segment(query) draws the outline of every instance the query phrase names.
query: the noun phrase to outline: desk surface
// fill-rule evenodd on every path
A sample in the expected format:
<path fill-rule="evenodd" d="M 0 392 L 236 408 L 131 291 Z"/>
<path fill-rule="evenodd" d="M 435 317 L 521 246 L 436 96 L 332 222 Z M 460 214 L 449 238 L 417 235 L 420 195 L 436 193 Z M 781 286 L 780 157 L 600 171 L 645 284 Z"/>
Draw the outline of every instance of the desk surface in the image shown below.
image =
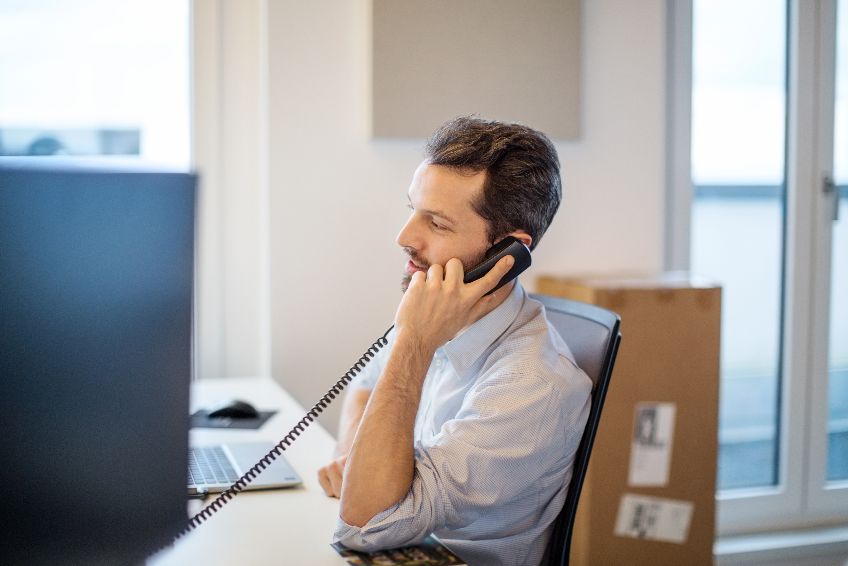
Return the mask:
<path fill-rule="evenodd" d="M 245 492 L 233 499 L 220 511 L 173 547 L 162 552 L 147 562 L 152 566 L 165 566 L 191 564 L 249 564 L 253 565 L 280 564 L 340 565 L 347 563 L 329 546 L 338 513 L 339 500 L 325 496 L 317 480 L 317 469 L 330 461 L 336 440 L 319 424 L 313 423 L 284 454 L 303 479 L 303 486 L 281 490 Z M 220 400 L 236 397 L 251 402 L 260 410 L 279 410 L 260 430 L 205 429 L 191 429 L 190 440 L 193 445 L 259 440 L 278 441 L 304 416 L 305 410 L 269 378 L 246 378 L 239 379 L 201 380 L 193 385 L 191 412 Z M 192 514 L 202 508 L 197 500 L 190 507 Z"/>

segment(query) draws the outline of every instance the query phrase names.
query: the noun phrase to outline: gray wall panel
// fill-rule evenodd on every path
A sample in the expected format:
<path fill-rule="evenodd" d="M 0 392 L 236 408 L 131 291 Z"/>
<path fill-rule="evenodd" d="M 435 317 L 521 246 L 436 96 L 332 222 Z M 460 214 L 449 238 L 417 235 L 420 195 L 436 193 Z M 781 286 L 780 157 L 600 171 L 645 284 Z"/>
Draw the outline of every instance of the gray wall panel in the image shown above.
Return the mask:
<path fill-rule="evenodd" d="M 373 0 L 373 102 L 373 136 L 380 138 L 424 138 L 445 120 L 459 115 L 478 114 L 484 117 L 525 123 L 558 139 L 575 139 L 580 133 L 580 0 Z"/>

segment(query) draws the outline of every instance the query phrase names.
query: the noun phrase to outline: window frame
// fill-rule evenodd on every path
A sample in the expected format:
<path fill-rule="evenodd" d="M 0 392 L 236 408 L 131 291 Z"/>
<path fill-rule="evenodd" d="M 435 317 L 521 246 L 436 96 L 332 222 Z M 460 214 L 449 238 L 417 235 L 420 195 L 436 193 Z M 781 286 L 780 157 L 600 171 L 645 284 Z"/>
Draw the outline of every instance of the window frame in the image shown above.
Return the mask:
<path fill-rule="evenodd" d="M 717 534 L 730 535 L 843 523 L 848 519 L 848 481 L 826 484 L 829 301 L 833 198 L 822 191 L 822 178 L 833 170 L 833 134 L 835 86 L 836 0 L 812 0 L 800 3 L 788 0 L 788 26 L 785 237 L 781 394 L 780 403 L 778 483 L 774 486 L 717 492 Z M 693 189 L 691 174 L 691 129 L 693 0 L 667 0 L 668 37 L 667 80 L 668 113 L 666 182 L 667 188 L 665 268 L 688 269 L 690 265 L 690 241 Z"/>

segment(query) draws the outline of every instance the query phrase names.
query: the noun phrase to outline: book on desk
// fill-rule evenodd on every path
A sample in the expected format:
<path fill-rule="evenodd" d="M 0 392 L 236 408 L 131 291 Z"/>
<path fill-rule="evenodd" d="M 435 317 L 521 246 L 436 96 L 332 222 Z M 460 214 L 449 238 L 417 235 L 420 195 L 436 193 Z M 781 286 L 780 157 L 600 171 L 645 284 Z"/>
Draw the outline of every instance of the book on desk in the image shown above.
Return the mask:
<path fill-rule="evenodd" d="M 352 550 L 339 543 L 335 543 L 331 545 L 350 565 L 358 566 L 465 566 L 465 562 L 460 559 L 433 537 L 429 536 L 418 545 L 406 547 L 376 551 L 369 553 Z"/>

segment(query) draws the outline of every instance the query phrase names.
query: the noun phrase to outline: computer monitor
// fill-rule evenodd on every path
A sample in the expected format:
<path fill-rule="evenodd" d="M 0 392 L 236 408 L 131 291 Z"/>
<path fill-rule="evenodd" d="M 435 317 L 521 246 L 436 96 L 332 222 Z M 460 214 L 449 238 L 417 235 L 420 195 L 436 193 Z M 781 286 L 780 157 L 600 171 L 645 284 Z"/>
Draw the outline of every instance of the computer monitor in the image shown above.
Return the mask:
<path fill-rule="evenodd" d="M 192 317 L 195 198 L 195 177 L 190 174 L 126 166 L 65 162 L 50 158 L 0 158 L 0 400 L 0 490 L 0 564 L 136 563 L 168 541 L 186 522 L 186 487 L 189 393 L 192 364 Z"/>

